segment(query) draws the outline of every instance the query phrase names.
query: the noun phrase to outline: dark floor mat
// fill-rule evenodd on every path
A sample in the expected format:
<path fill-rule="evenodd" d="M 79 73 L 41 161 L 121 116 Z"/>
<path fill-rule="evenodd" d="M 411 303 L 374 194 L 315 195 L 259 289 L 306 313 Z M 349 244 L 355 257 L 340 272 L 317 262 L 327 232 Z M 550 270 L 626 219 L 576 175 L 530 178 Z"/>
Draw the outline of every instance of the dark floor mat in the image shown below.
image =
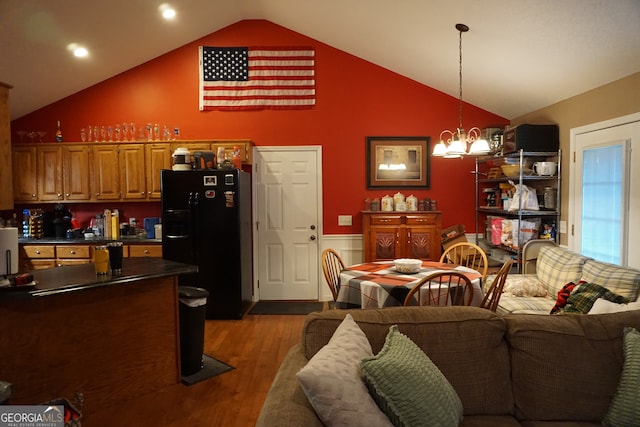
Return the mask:
<path fill-rule="evenodd" d="M 184 384 L 189 386 L 216 376 L 234 369 L 235 368 L 210 356 L 203 354 L 203 368 L 199 371 L 191 375 L 182 377 L 182 381 Z"/>

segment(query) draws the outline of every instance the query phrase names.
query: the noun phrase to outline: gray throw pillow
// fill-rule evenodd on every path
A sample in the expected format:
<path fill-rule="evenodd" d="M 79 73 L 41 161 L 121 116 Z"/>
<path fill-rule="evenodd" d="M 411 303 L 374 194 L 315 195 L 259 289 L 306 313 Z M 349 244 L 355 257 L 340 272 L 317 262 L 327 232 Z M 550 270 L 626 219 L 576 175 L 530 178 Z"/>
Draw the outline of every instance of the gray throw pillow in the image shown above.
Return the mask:
<path fill-rule="evenodd" d="M 373 356 L 370 342 L 349 313 L 334 333 L 328 344 L 321 348 L 312 358 L 296 375 L 300 384 L 316 413 L 326 426 L 385 427 L 393 426 L 387 417 L 378 407 L 369 393 L 362 379 L 359 363 L 363 358 Z"/>
<path fill-rule="evenodd" d="M 439 427 L 458 426 L 463 417 L 463 407 L 459 397 L 449 382 L 438 368 L 418 346 L 405 335 L 399 332 L 397 325 L 392 325 L 383 347 L 376 356 L 362 360 L 361 365 L 365 382 L 376 402 L 395 426 L 407 426 L 418 427 L 422 426 Z"/>

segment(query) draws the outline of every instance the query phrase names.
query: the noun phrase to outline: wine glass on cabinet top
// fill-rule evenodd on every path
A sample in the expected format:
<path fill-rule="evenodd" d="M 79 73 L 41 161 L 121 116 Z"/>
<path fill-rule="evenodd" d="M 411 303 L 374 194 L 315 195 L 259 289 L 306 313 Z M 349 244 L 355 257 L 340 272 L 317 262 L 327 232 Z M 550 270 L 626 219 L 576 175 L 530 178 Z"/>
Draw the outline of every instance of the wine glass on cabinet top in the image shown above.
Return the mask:
<path fill-rule="evenodd" d="M 18 131 L 16 132 L 19 137 L 21 143 L 24 142 L 24 137 L 27 133 L 27 131 Z"/>

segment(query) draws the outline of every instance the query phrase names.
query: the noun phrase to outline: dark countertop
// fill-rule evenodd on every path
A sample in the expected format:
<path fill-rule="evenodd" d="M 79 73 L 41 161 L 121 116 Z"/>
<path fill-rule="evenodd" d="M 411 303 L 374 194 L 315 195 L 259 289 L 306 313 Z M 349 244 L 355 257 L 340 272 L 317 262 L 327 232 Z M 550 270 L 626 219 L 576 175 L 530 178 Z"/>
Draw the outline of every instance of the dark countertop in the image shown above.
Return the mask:
<path fill-rule="evenodd" d="M 43 238 L 38 239 L 19 237 L 18 240 L 19 244 L 85 244 L 94 245 L 114 241 L 113 239 L 85 239 L 81 238 L 73 239 Z M 153 239 L 141 238 L 133 236 L 129 237 L 126 236 L 116 240 L 121 241 L 125 244 L 158 244 L 162 243 L 162 239 Z"/>
<path fill-rule="evenodd" d="M 159 258 L 147 257 L 140 258 L 124 258 L 122 273 L 117 275 L 96 276 L 94 264 L 84 264 L 31 271 L 37 284 L 29 290 L 25 289 L 20 290 L 0 288 L 0 298 L 44 297 L 68 292 L 72 292 L 107 286 L 135 284 L 135 282 L 142 280 L 174 276 L 182 274 L 196 273 L 198 270 L 197 266 L 170 261 Z"/>

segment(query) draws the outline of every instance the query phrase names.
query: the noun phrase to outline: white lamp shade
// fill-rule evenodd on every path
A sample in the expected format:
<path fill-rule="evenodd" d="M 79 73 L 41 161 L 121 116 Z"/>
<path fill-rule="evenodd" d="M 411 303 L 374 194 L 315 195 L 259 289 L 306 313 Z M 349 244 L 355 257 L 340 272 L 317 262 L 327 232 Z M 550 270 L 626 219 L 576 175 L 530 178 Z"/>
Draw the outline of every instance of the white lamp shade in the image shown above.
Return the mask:
<path fill-rule="evenodd" d="M 442 141 L 439 142 L 439 143 L 435 145 L 433 151 L 432 155 L 437 157 L 441 157 L 446 155 L 447 149 L 446 144 Z"/>
<path fill-rule="evenodd" d="M 448 157 L 457 156 L 463 156 L 467 154 L 466 152 L 465 145 L 462 141 L 458 140 L 453 140 L 450 144 L 446 151 L 446 156 Z"/>
<path fill-rule="evenodd" d="M 488 142 L 484 139 L 479 139 L 475 141 L 474 141 L 471 146 L 469 152 L 470 155 L 484 155 L 489 153 L 490 152 L 490 148 Z"/>

